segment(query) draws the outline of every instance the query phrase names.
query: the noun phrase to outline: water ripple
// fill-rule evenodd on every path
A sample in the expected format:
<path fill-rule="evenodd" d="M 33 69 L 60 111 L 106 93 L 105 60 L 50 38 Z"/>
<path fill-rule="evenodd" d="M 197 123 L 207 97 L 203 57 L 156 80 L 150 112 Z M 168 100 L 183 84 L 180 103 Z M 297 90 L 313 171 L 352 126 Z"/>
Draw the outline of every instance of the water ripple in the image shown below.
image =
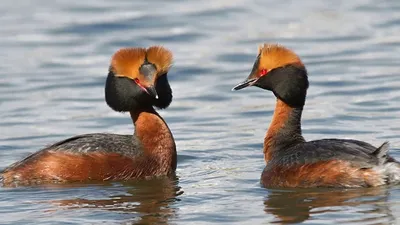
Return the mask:
<path fill-rule="evenodd" d="M 308 140 L 323 138 L 357 138 L 378 146 L 384 141 L 390 141 L 392 155 L 400 160 L 400 124 L 399 119 L 400 79 L 398 65 L 400 58 L 399 19 L 400 5 L 398 0 L 379 1 L 365 0 L 328 2 L 324 1 L 306 0 L 299 5 L 292 2 L 251 0 L 183 1 L 68 1 L 55 3 L 47 0 L 3 2 L 0 32 L 1 59 L 0 86 L 0 168 L 4 167 L 53 142 L 78 134 L 97 132 L 133 134 L 133 125 L 128 114 L 112 112 L 104 102 L 104 84 L 111 55 L 120 47 L 135 46 L 164 45 L 174 52 L 174 64 L 169 73 L 174 99 L 170 107 L 160 112 L 170 126 L 178 147 L 178 179 L 146 181 L 141 182 L 30 187 L 0 190 L 2 223 L 15 224 L 31 223 L 46 224 L 70 223 L 195 224 L 261 224 L 294 222 L 305 224 L 397 224 L 400 194 L 398 187 L 362 190 L 268 190 L 260 187 L 259 180 L 264 164 L 262 149 L 264 135 L 271 119 L 275 102 L 273 94 L 253 87 L 239 92 L 229 90 L 248 75 L 256 57 L 258 45 L 265 42 L 278 42 L 291 48 L 300 55 L 309 73 L 310 86 L 302 123 L 304 136 Z"/>

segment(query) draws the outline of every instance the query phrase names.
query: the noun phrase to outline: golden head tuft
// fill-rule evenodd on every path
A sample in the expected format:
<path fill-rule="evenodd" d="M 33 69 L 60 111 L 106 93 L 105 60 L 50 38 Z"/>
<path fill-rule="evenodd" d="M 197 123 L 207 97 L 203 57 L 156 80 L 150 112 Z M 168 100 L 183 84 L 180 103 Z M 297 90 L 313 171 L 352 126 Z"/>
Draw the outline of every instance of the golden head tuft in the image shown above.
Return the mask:
<path fill-rule="evenodd" d="M 145 60 L 146 54 L 146 49 L 144 48 L 125 48 L 118 50 L 113 56 L 111 62 L 111 67 L 116 77 L 117 76 L 121 76 L 125 77 L 136 78 L 139 74 L 139 69 Z"/>
<path fill-rule="evenodd" d="M 300 59 L 298 55 L 297 55 L 291 50 L 281 45 L 277 44 L 261 44 L 258 49 L 258 53 L 260 58 L 259 63 L 259 69 L 265 69 L 269 70 L 280 67 L 290 64 L 295 64 L 303 66 L 303 64 Z"/>
<path fill-rule="evenodd" d="M 169 72 L 168 71 L 172 64 L 173 57 L 171 52 L 165 48 L 160 46 L 152 46 L 147 49 L 147 60 L 151 63 L 152 63 L 156 66 L 158 74 L 161 75 L 167 72 Z"/>

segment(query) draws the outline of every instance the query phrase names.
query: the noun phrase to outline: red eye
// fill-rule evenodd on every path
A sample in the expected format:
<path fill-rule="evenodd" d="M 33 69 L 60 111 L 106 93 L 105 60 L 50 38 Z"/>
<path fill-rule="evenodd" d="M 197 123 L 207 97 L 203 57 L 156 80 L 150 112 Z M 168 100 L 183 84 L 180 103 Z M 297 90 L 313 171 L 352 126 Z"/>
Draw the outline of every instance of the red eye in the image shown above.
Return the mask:
<path fill-rule="evenodd" d="M 267 74 L 268 70 L 266 69 L 261 69 L 260 74 L 262 76 L 266 74 Z"/>

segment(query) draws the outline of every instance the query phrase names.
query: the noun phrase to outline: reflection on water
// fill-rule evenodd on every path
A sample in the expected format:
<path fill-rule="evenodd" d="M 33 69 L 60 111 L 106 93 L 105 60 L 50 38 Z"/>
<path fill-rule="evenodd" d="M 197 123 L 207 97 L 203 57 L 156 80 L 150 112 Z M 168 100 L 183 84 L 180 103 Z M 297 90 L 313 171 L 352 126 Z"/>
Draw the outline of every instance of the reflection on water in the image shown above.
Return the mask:
<path fill-rule="evenodd" d="M 53 210 L 62 210 L 86 209 L 105 210 L 125 214 L 123 221 L 136 224 L 168 224 L 169 221 L 175 218 L 177 209 L 173 204 L 179 200 L 178 196 L 184 193 L 178 185 L 178 179 L 164 177 L 155 179 L 120 183 L 119 188 L 124 188 L 125 192 L 108 196 L 106 198 L 88 199 L 79 198 L 73 199 L 56 200 L 48 202 L 58 206 Z M 76 187 L 76 185 L 59 185 L 54 186 L 47 186 L 47 188 L 67 188 Z"/>
<path fill-rule="evenodd" d="M 277 42 L 290 48 L 300 55 L 309 73 L 310 86 L 302 122 L 304 136 L 308 140 L 327 138 L 353 138 L 369 142 L 377 146 L 388 140 L 391 145 L 391 155 L 400 160 L 400 69 L 400 0 L 340 0 L 334 1 L 304 0 L 300 2 L 275 0 L 197 0 L 177 1 L 75 0 L 61 1 L 38 0 L 34 1 L 2 1 L 0 21 L 0 169 L 54 142 L 79 134 L 102 132 L 132 135 L 133 129 L 129 115 L 113 112 L 104 101 L 104 86 L 111 55 L 121 47 L 163 45 L 174 53 L 174 64 L 168 75 L 174 97 L 169 109 L 159 111 L 168 124 L 176 141 L 178 156 L 177 174 L 180 181 L 157 180 L 121 184 L 117 182 L 106 185 L 74 185 L 58 187 L 42 187 L 0 188 L 0 223 L 11 224 L 100 224 L 161 222 L 187 225 L 218 224 L 268 224 L 273 221 L 297 221 L 303 224 L 364 224 L 397 224 L 400 220 L 392 222 L 391 215 L 400 215 L 400 188 L 334 191 L 267 190 L 259 186 L 259 178 L 264 166 L 262 151 L 263 138 L 272 116 L 275 99 L 272 93 L 255 88 L 250 88 L 239 93 L 230 91 L 233 86 L 249 74 L 257 52 L 257 46 L 264 42 Z M 186 193 L 178 197 L 180 185 Z"/>
<path fill-rule="evenodd" d="M 52 203 L 69 210 L 78 209 L 92 209 L 107 210 L 126 214 L 129 219 L 125 219 L 125 222 L 129 222 L 141 224 L 168 224 L 168 221 L 172 219 L 176 216 L 176 208 L 169 206 L 179 200 L 177 197 L 183 193 L 177 185 L 178 179 L 174 180 L 167 178 L 161 178 L 150 180 L 122 183 L 126 190 L 126 193 L 112 195 L 105 199 L 71 199 L 52 201 Z"/>
<path fill-rule="evenodd" d="M 383 187 L 381 188 L 343 189 L 344 190 L 336 189 L 292 189 L 272 190 L 266 198 L 264 204 L 266 213 L 276 215 L 275 223 L 300 223 L 308 220 L 318 222 L 312 217 L 317 216 L 323 218 L 333 218 L 337 221 L 343 220 L 348 223 L 357 222 L 368 222 L 368 224 L 380 222 L 395 222 L 395 217 L 386 203 L 388 199 L 389 190 Z M 323 219 L 318 219 L 321 223 Z"/>

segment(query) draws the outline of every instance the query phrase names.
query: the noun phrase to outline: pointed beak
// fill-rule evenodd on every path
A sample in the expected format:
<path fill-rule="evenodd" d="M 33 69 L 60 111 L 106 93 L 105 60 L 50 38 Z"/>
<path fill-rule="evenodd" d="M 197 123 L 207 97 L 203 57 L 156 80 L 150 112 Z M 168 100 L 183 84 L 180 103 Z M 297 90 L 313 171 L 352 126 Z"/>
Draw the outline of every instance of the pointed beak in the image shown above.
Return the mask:
<path fill-rule="evenodd" d="M 232 91 L 240 90 L 241 89 L 251 86 L 255 83 L 257 82 L 258 78 L 249 78 L 251 77 L 248 78 L 244 81 L 238 84 L 232 88 Z"/>
<path fill-rule="evenodd" d="M 250 73 L 246 79 L 246 80 L 238 84 L 232 88 L 232 92 L 233 91 L 239 90 L 250 86 L 253 86 L 259 79 L 260 78 L 257 73 L 258 73 L 258 69 L 260 61 L 260 53 L 257 57 L 256 61 L 255 61 L 252 69 Z"/>
<path fill-rule="evenodd" d="M 155 87 L 157 78 L 157 71 L 154 65 L 149 63 L 146 63 L 141 66 L 139 70 L 143 77 L 144 82 L 143 85 L 139 85 L 145 92 L 156 99 L 158 99 L 158 95 Z"/>
<path fill-rule="evenodd" d="M 147 85 L 142 84 L 138 79 L 135 79 L 136 84 L 145 92 L 149 95 L 155 98 L 156 99 L 158 99 L 158 95 L 154 85 L 153 84 Z"/>
<path fill-rule="evenodd" d="M 145 90 L 147 93 L 148 94 L 156 99 L 158 99 L 158 95 L 154 85 L 151 86 L 147 87 L 146 86 Z"/>

